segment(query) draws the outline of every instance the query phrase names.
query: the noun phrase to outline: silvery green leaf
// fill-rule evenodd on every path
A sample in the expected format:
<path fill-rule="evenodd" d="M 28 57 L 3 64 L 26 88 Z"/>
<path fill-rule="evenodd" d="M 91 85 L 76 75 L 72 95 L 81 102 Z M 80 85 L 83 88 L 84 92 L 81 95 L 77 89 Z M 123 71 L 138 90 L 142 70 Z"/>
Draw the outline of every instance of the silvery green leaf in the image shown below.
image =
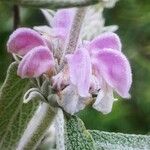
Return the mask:
<path fill-rule="evenodd" d="M 80 119 L 76 116 L 71 116 L 66 119 L 65 130 L 65 137 L 66 135 L 65 141 L 66 145 L 65 149 L 68 150 L 95 150 L 95 144 L 93 139 L 91 135 L 86 129 L 84 125 L 84 124 L 81 119 Z"/>
<path fill-rule="evenodd" d="M 46 103 L 41 103 L 41 104 L 38 108 L 31 120 L 29 122 L 27 126 L 27 127 L 22 135 L 22 136 L 18 143 L 16 150 L 32 150 L 36 149 L 44 137 L 46 133 L 46 132 L 52 124 L 53 122 L 53 120 L 57 111 L 57 109 L 53 110 L 51 106 Z"/>
<path fill-rule="evenodd" d="M 40 100 L 45 101 L 45 99 L 38 89 L 36 88 L 32 88 L 28 90 L 24 95 L 23 99 L 23 103 L 27 103 L 32 100 L 37 101 L 35 100 Z"/>
<path fill-rule="evenodd" d="M 131 150 L 149 150 L 150 148 L 150 136 L 144 135 L 125 134 L 121 133 L 116 133 L 106 132 L 95 130 L 89 130 L 94 140 L 96 145 L 96 149 L 99 150 Z"/>
<path fill-rule="evenodd" d="M 95 144 L 93 139 L 91 135 L 86 129 L 84 125 L 84 124 L 81 119 L 80 120 L 77 116 L 73 116 L 66 114 L 65 115 L 61 109 L 58 109 L 58 111 L 55 122 L 56 141 L 56 144 L 57 150 L 95 150 Z"/>
<path fill-rule="evenodd" d="M 30 83 L 28 79 L 22 79 L 16 74 L 18 65 L 16 64 L 18 63 L 12 63 L 8 69 L 7 74 L 7 76 L 4 83 L 1 88 L 0 93 L 0 149 L 6 150 L 4 149 L 10 150 L 15 149 L 15 147 L 24 131 L 28 123 L 37 107 L 38 103 L 33 101 L 28 104 L 23 104 L 23 96 L 26 90 L 28 90 Z"/>

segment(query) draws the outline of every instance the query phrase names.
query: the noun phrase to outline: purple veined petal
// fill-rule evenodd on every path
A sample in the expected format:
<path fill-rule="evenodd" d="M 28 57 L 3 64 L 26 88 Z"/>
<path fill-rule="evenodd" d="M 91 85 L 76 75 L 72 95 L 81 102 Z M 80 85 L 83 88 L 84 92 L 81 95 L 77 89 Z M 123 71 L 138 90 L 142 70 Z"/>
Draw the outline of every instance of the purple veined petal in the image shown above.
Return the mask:
<path fill-rule="evenodd" d="M 16 30 L 11 34 L 7 43 L 7 46 L 8 52 L 17 54 L 22 56 L 24 55 L 32 49 L 38 46 L 44 46 L 46 45 L 41 35 L 37 32 L 29 28 L 20 28 Z"/>
<path fill-rule="evenodd" d="M 33 49 L 24 56 L 19 65 L 18 68 L 17 74 L 21 77 L 24 78 L 30 78 L 37 77 L 50 70 L 51 69 L 53 69 L 54 65 L 54 60 L 53 56 L 51 52 L 48 48 L 43 46 L 38 46 L 40 47 L 37 47 Z"/>
<path fill-rule="evenodd" d="M 111 87 L 107 86 L 107 89 L 103 89 L 103 87 L 99 92 L 95 102 L 93 105 L 93 108 L 97 110 L 98 111 L 102 112 L 103 114 L 107 114 L 111 112 L 113 104 L 114 100 L 115 102 L 113 95 L 113 89 Z"/>
<path fill-rule="evenodd" d="M 87 50 L 83 48 L 79 48 L 81 49 L 77 49 L 74 53 L 74 54 L 67 55 L 68 64 L 69 68 L 70 79 L 72 83 L 73 84 L 77 86 L 78 92 L 81 97 L 87 97 L 89 94 L 90 83 L 91 79 L 90 80 L 92 73 L 91 66 L 91 62 L 89 54 Z"/>
<path fill-rule="evenodd" d="M 89 45 L 88 44 L 88 48 L 91 52 L 97 50 L 101 50 L 105 48 L 113 49 L 116 50 L 121 51 L 121 43 L 120 39 L 117 34 L 116 34 L 112 32 L 107 32 L 105 33 L 104 33 L 100 35 L 91 41 Z"/>
<path fill-rule="evenodd" d="M 97 60 L 96 64 L 94 64 L 95 66 L 99 71 L 99 75 L 103 77 L 108 84 L 121 96 L 125 98 L 129 98 L 130 97 L 129 92 L 129 90 L 131 86 L 132 81 L 132 77 L 131 68 L 129 62 L 124 54 L 119 51 L 115 51 L 111 49 L 104 49 L 98 52 L 96 57 L 95 60 Z"/>

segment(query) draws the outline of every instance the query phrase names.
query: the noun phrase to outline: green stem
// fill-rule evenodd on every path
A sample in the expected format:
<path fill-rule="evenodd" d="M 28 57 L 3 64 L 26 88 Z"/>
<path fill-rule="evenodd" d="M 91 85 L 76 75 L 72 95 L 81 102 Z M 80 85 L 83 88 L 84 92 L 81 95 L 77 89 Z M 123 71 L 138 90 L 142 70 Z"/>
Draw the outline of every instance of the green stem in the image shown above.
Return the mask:
<path fill-rule="evenodd" d="M 20 13 L 19 6 L 18 5 L 14 5 L 13 8 L 13 19 L 14 17 L 13 21 L 14 19 L 13 30 L 17 29 L 20 23 Z"/>
<path fill-rule="evenodd" d="M 17 147 L 17 150 L 29 150 L 36 149 L 36 148 L 41 141 L 45 133 L 52 123 L 53 120 L 56 114 L 48 104 L 44 103 L 43 102 L 33 117 L 30 121 L 24 133 L 21 138 Z"/>

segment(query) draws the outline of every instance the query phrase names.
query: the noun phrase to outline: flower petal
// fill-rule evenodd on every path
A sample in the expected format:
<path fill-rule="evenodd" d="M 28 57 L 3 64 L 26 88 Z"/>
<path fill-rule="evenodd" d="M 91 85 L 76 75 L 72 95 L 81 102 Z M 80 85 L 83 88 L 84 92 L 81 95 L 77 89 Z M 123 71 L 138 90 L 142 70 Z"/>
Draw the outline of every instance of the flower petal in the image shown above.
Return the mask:
<path fill-rule="evenodd" d="M 111 112 L 114 100 L 113 93 L 113 91 L 111 87 L 110 86 L 108 90 L 107 88 L 107 91 L 102 90 L 104 89 L 100 90 L 100 93 L 99 91 L 98 95 L 94 104 L 93 103 L 93 108 L 94 108 L 98 111 L 102 112 L 103 114 L 107 114 Z"/>
<path fill-rule="evenodd" d="M 33 49 L 28 53 L 24 56 L 20 63 L 18 67 L 18 71 L 17 74 L 23 78 L 28 78 L 37 77 L 46 72 L 50 70 L 54 65 L 54 60 L 53 56 L 51 52 L 48 48 L 43 46 L 38 46 L 40 47 L 37 47 Z"/>
<path fill-rule="evenodd" d="M 91 76 L 90 89 L 90 93 L 95 94 L 93 93 L 98 93 L 96 92 L 100 90 L 100 86 L 102 81 L 94 75 Z"/>
<path fill-rule="evenodd" d="M 125 98 L 129 98 L 129 93 L 128 93 L 131 86 L 132 81 L 132 77 L 131 68 L 129 63 L 127 59 L 124 54 L 119 51 L 115 51 L 111 49 L 104 49 L 98 52 L 96 58 L 95 56 L 96 63 L 95 65 L 99 72 L 99 75 L 102 76 L 109 85 L 114 88 L 119 95 Z"/>
<path fill-rule="evenodd" d="M 71 26 L 75 12 L 75 9 L 62 9 L 58 11 L 57 11 L 53 19 L 52 26 L 54 31 L 56 35 L 56 37 L 59 37 L 60 35 L 60 38 L 66 39 L 66 38 Z"/>
<path fill-rule="evenodd" d="M 121 51 L 121 43 L 120 39 L 117 34 L 116 34 L 112 32 L 107 32 L 105 33 L 104 33 L 100 35 L 91 41 L 89 45 L 89 50 L 91 51 L 96 50 L 100 50 L 106 48 L 108 48 Z"/>
<path fill-rule="evenodd" d="M 59 105 L 68 113 L 72 115 L 77 112 L 85 108 L 86 104 L 86 98 L 81 98 L 76 92 L 76 88 L 73 86 L 70 85 L 66 87 L 61 93 L 61 98 L 58 102 Z"/>
<path fill-rule="evenodd" d="M 66 29 L 71 26 L 72 21 L 75 13 L 75 10 L 73 9 L 62 9 L 58 11 L 57 11 L 55 15 L 54 15 L 52 27 L 57 28 L 66 28 Z"/>
<path fill-rule="evenodd" d="M 68 55 L 67 56 L 67 57 L 69 68 L 70 79 L 72 83 L 73 84 L 77 86 L 78 92 L 81 97 L 87 97 L 89 94 L 90 83 L 91 79 L 90 78 L 92 73 L 91 68 L 91 62 L 89 54 L 87 50 L 83 48 L 79 48 L 81 49 L 77 49 L 73 55 L 72 54 Z"/>
<path fill-rule="evenodd" d="M 37 32 L 29 28 L 20 28 L 18 29 L 11 34 L 7 43 L 7 46 L 8 52 L 17 54 L 23 56 L 21 55 L 25 55 L 28 52 L 33 48 L 37 47 L 38 46 L 44 46 L 46 45 L 43 39 L 42 40 L 42 36 Z"/>
<path fill-rule="evenodd" d="M 52 87 L 57 90 L 61 90 L 68 85 L 69 85 L 69 75 L 67 69 L 64 69 L 64 70 L 60 72 L 56 75 L 52 77 Z"/>

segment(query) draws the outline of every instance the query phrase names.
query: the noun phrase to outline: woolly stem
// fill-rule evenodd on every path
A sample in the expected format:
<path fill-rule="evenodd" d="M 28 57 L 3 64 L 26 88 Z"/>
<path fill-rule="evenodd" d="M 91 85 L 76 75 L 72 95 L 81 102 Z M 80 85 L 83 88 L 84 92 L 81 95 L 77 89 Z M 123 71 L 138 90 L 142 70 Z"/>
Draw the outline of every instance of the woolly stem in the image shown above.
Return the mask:
<path fill-rule="evenodd" d="M 80 33 L 82 25 L 86 11 L 86 8 L 78 8 L 76 11 L 76 13 L 73 20 L 72 26 L 70 30 L 70 32 L 68 36 L 68 37 L 63 53 L 62 57 L 60 61 L 60 65 L 59 69 L 61 70 L 63 68 L 64 64 L 64 59 L 66 54 L 75 51 L 75 50 L 77 46 Z"/>

